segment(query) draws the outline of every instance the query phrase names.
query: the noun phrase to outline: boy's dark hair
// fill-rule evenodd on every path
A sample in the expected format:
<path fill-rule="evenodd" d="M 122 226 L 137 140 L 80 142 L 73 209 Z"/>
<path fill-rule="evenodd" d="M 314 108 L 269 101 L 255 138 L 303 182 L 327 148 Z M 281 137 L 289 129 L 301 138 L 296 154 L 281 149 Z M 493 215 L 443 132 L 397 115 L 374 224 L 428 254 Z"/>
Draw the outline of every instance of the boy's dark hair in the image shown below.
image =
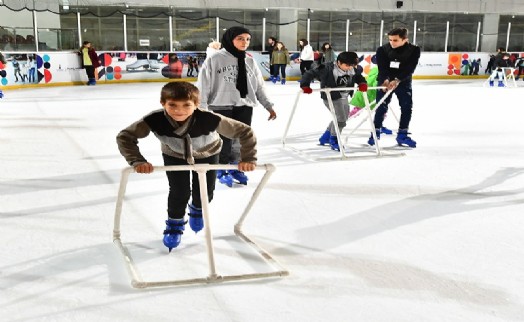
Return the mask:
<path fill-rule="evenodd" d="M 407 28 L 395 28 L 388 32 L 388 36 L 392 36 L 397 35 L 402 39 L 406 39 L 408 36 L 408 32 Z"/>
<path fill-rule="evenodd" d="M 84 46 L 90 43 L 90 41 L 83 41 L 83 46 Z"/>
<path fill-rule="evenodd" d="M 358 65 L 359 61 L 358 55 L 354 52 L 350 52 L 344 51 L 346 52 L 342 52 L 337 56 L 337 60 L 338 62 L 353 66 L 354 66 Z"/>
<path fill-rule="evenodd" d="M 188 82 L 181 81 L 179 82 L 171 82 L 164 85 L 161 91 L 161 103 L 164 103 L 168 100 L 175 100 L 180 101 L 189 100 L 193 101 L 197 106 L 200 101 L 198 88 L 194 85 Z"/>

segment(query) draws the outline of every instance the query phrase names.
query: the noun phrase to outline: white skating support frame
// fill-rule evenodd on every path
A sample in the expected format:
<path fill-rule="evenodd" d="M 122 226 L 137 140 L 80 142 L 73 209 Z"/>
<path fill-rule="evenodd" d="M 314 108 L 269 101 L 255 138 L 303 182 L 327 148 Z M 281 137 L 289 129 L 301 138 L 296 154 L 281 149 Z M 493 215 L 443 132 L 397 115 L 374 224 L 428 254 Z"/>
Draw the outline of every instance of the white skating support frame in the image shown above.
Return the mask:
<path fill-rule="evenodd" d="M 191 170 L 197 172 L 200 183 L 200 192 L 202 203 L 202 208 L 209 268 L 209 275 L 205 277 L 190 279 L 159 281 L 155 281 L 149 282 L 142 279 L 129 251 L 124 245 L 121 240 L 120 225 L 123 201 L 125 193 L 129 175 L 134 172 L 134 168 L 130 167 L 123 169 L 120 184 L 116 205 L 114 221 L 113 238 L 114 243 L 117 245 L 123 256 L 126 266 L 131 278 L 131 285 L 135 288 L 161 287 L 176 286 L 195 284 L 208 284 L 213 283 L 244 280 L 287 276 L 290 273 L 280 265 L 268 252 L 263 249 L 248 236 L 242 232 L 242 225 L 252 207 L 275 168 L 272 164 L 258 165 L 255 170 L 265 170 L 265 173 L 238 221 L 234 227 L 234 232 L 236 236 L 256 250 L 260 256 L 264 261 L 275 269 L 273 272 L 249 273 L 237 275 L 219 275 L 216 270 L 213 245 L 213 240 L 209 215 L 209 205 L 207 193 L 207 188 L 206 172 L 209 170 L 224 170 L 237 169 L 237 165 L 222 165 L 196 164 L 198 165 L 176 166 L 155 166 L 154 171 L 186 171 Z"/>
<path fill-rule="evenodd" d="M 506 88 L 507 87 L 517 87 L 517 83 L 516 82 L 514 73 L 516 69 L 512 67 L 497 67 L 501 69 L 502 69 L 502 74 L 503 78 L 502 80 Z M 489 87 L 489 83 L 491 76 L 486 80 L 483 84 L 484 87 Z M 495 83 L 493 87 L 498 87 L 497 85 L 499 84 Z M 496 81 L 499 82 L 498 78 Z M 495 69 L 494 73 L 497 70 Z M 509 85 L 511 84 L 512 86 Z"/>
<path fill-rule="evenodd" d="M 368 96 L 367 97 L 367 92 L 362 92 L 365 104 L 364 108 L 367 113 L 366 119 L 357 126 L 360 126 L 367 118 L 369 121 L 371 130 L 375 143 L 376 157 L 389 156 L 404 156 L 404 153 L 390 154 L 384 154 L 381 149 L 379 141 L 376 136 L 376 132 L 374 124 Z M 340 129 L 339 129 L 332 99 L 331 98 L 330 92 L 335 91 L 347 91 L 352 88 L 331 88 L 313 89 L 313 92 L 325 92 L 327 97 L 329 109 L 331 113 L 332 118 L 337 138 L 339 143 L 343 142 Z M 303 91 L 301 89 L 297 94 L 294 105 L 282 138 L 283 147 L 286 147 L 286 138 L 293 118 L 301 96 L 303 95 Z M 340 148 L 340 153 L 339 158 L 343 160 L 346 159 L 356 158 L 356 157 L 348 155 L 343 144 L 339 144 Z M 393 90 L 388 90 L 379 102 L 375 106 L 379 106 L 392 94 Z M 378 86 L 380 87 L 368 87 L 368 90 L 382 90 L 387 87 Z M 353 89 L 355 92 L 359 90 L 356 85 Z"/>

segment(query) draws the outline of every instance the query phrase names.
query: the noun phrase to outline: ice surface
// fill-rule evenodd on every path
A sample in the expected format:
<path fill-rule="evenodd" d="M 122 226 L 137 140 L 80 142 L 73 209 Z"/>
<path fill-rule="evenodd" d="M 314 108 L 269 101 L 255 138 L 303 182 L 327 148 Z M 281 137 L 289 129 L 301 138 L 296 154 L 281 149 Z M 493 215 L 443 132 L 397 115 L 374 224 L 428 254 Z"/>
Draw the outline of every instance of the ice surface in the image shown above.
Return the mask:
<path fill-rule="evenodd" d="M 524 321 L 524 263 L 524 197 L 523 88 L 483 88 L 482 81 L 414 81 L 414 112 L 410 130 L 419 147 L 415 149 L 398 149 L 393 136 L 383 136 L 380 141 L 386 153 L 406 153 L 403 157 L 374 158 L 374 149 L 365 146 L 370 130 L 366 122 L 347 140 L 351 155 L 364 157 L 338 160 L 336 151 L 316 145 L 330 118 L 317 93 L 301 97 L 290 127 L 286 149 L 281 142 L 299 84 L 266 84 L 279 118 L 268 123 L 268 114 L 261 106 L 254 111 L 253 125 L 259 140 L 259 163 L 273 163 L 277 168 L 246 221 L 243 228 L 292 273 L 285 278 L 172 288 L 133 290 L 120 253 L 112 241 L 113 217 L 121 169 L 127 165 L 116 149 L 115 137 L 118 131 L 159 106 L 160 83 L 39 88 L 4 91 L 6 97 L 0 101 L 0 240 L 3 248 L 0 265 L 0 316 L 3 321 L 434 321 Z M 150 175 L 132 175 L 123 208 L 122 235 L 145 278 L 157 279 L 207 274 L 204 233 L 185 232 L 180 248 L 168 254 L 161 241 L 165 217 L 167 183 L 164 172 Z M 264 269 L 252 254 L 233 238 L 232 229 L 262 173 L 254 172 L 247 187 L 218 187 L 211 208 L 219 273 L 236 273 L 245 269 Z M 158 141 L 152 136 L 139 143 L 144 154 L 154 165 L 162 165 Z M 384 125 L 397 129 L 391 112 Z M 345 135 L 360 120 L 350 120 Z M 391 106 L 399 113 L 395 99 Z"/>

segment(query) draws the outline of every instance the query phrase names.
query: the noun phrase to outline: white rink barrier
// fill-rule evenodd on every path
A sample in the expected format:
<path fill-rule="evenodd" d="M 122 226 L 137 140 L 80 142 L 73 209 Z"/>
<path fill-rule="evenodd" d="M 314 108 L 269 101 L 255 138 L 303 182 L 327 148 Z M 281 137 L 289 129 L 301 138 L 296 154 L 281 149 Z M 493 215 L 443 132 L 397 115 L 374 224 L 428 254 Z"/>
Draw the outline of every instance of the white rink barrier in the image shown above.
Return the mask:
<path fill-rule="evenodd" d="M 332 99 L 331 98 L 330 92 L 335 91 L 346 91 L 351 90 L 358 91 L 356 84 L 354 88 L 329 88 L 313 89 L 313 92 L 325 92 L 328 102 L 329 107 L 340 149 L 339 154 L 339 158 L 344 160 L 358 157 L 349 155 L 344 146 L 340 129 L 339 129 Z M 367 95 L 367 91 L 363 92 L 363 96 L 365 104 L 364 110 L 367 112 L 366 118 L 359 124 L 357 128 L 361 126 L 363 122 L 367 119 L 369 120 L 370 127 L 375 143 L 375 151 L 376 157 L 389 156 L 404 156 L 404 153 L 388 154 L 384 154 L 381 149 L 379 141 L 376 136 L 376 132 L 371 111 L 369 99 Z M 296 96 L 295 102 L 283 135 L 282 140 L 283 147 L 286 147 L 286 140 L 289 129 L 296 110 L 301 96 L 303 95 L 312 95 L 310 94 L 304 94 L 301 89 Z M 375 106 L 379 106 L 392 94 L 393 90 L 388 90 L 379 102 L 378 101 Z M 387 88 L 379 85 L 378 87 L 368 87 L 368 90 L 382 90 Z M 353 130 L 350 134 L 351 134 L 355 131 Z M 395 118 L 397 118 L 394 113 Z"/>
<path fill-rule="evenodd" d="M 244 280 L 287 276 L 290 273 L 285 269 L 266 251 L 248 236 L 242 232 L 242 225 L 252 207 L 275 168 L 272 164 L 257 165 L 255 170 L 265 170 L 265 173 L 240 217 L 234 227 L 234 233 L 241 240 L 249 245 L 256 250 L 261 258 L 275 270 L 268 272 L 258 272 L 235 275 L 219 275 L 216 270 L 213 245 L 213 240 L 209 215 L 209 205 L 207 193 L 207 185 L 206 172 L 209 170 L 228 170 L 237 169 L 237 165 L 226 165 L 218 164 L 214 165 L 206 164 L 197 164 L 195 165 L 173 166 L 155 166 L 153 171 L 186 171 L 191 170 L 197 172 L 200 183 L 200 191 L 201 199 L 208 259 L 209 275 L 205 277 L 198 278 L 148 282 L 142 279 L 129 251 L 121 240 L 121 233 L 120 228 L 122 207 L 129 175 L 134 172 L 134 168 L 130 167 L 124 168 L 122 172 L 114 218 L 113 241 L 117 245 L 123 256 L 126 266 L 131 278 L 131 285 L 135 288 L 178 286 L 194 284 L 208 284 L 213 283 Z"/>

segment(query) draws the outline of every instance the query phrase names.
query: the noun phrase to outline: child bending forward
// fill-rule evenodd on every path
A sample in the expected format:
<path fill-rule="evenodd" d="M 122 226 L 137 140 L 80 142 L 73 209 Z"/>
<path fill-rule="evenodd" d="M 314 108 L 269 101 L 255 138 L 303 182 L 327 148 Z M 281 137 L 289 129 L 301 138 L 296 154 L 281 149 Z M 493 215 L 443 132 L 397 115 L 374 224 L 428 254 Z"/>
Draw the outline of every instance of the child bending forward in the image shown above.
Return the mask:
<path fill-rule="evenodd" d="M 217 164 L 222 145 L 222 141 L 219 134 L 229 138 L 238 138 L 241 145 L 241 160 L 238 164 L 239 171 L 251 171 L 255 169 L 257 157 L 256 138 L 250 126 L 227 117 L 198 108 L 200 101 L 198 88 L 187 82 L 172 82 L 165 85 L 161 91 L 160 102 L 163 108 L 153 111 L 117 134 L 117 142 L 120 152 L 137 173 L 153 173 L 153 167 L 140 152 L 138 145 L 138 139 L 144 138 L 152 132 L 161 142 L 161 150 L 165 165 Z M 166 171 L 169 187 L 166 227 L 164 232 L 163 243 L 170 251 L 179 245 L 186 221 L 184 219 L 187 204 L 189 208 L 189 224 L 192 230 L 196 232 L 200 231 L 204 225 L 202 214 L 198 174 L 194 171 Z M 210 170 L 206 173 L 208 200 L 212 200 L 215 187 L 216 171 Z M 188 204 L 190 196 L 193 200 Z"/>

